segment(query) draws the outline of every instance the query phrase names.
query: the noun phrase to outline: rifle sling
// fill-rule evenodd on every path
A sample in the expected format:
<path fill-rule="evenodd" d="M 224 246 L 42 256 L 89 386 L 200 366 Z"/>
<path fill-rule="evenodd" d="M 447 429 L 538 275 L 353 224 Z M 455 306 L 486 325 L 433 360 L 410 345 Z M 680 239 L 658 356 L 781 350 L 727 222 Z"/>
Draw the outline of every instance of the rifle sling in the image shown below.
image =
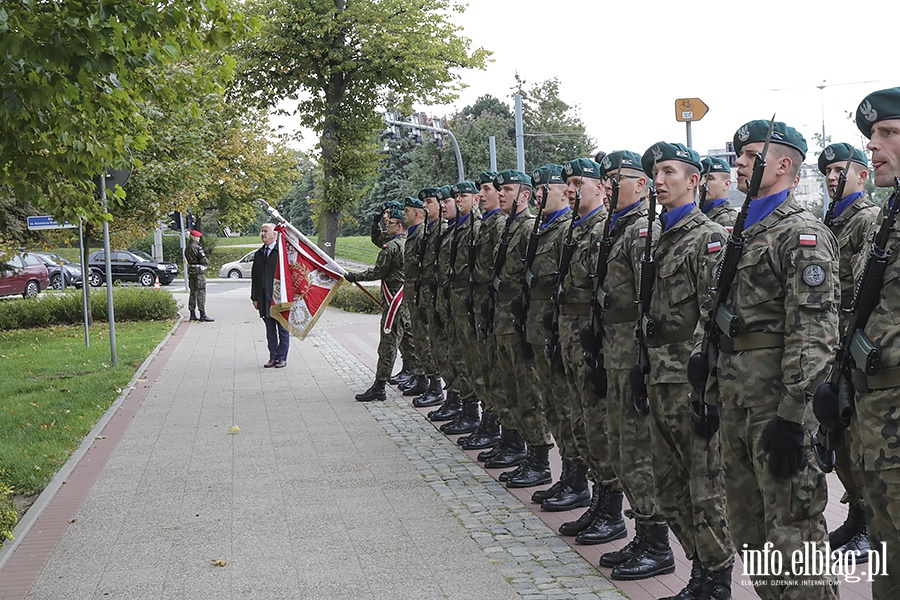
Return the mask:
<path fill-rule="evenodd" d="M 866 375 L 864 371 L 855 368 L 851 370 L 851 380 L 857 391 L 865 392 L 895 388 L 900 387 L 900 366 L 895 367 L 885 368 L 880 369 L 875 375 Z"/>
<path fill-rule="evenodd" d="M 719 349 L 724 352 L 733 352 L 784 347 L 784 335 L 777 333 L 753 332 L 741 333 L 737 338 L 729 338 L 724 335 L 720 336 L 718 341 Z"/>

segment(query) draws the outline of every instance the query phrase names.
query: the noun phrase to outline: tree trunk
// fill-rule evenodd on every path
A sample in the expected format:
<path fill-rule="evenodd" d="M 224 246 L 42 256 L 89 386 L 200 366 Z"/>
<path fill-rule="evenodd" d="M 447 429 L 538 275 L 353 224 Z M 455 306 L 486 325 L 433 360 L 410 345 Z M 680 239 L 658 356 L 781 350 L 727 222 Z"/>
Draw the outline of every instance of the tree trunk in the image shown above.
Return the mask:
<path fill-rule="evenodd" d="M 338 230 L 338 226 L 340 218 L 340 213 L 331 211 L 323 211 L 320 218 L 320 222 L 319 245 L 330 257 L 334 258 L 335 254 L 335 247 Z"/>

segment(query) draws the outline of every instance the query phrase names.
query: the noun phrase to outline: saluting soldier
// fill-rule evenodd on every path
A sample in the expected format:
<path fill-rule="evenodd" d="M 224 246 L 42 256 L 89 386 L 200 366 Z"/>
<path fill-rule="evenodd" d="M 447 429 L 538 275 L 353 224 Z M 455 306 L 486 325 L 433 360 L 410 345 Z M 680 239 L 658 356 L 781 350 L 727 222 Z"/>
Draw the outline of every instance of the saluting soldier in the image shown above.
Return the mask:
<path fill-rule="evenodd" d="M 728 198 L 728 192 L 732 183 L 731 167 L 727 161 L 717 157 L 708 156 L 703 158 L 701 162 L 702 166 L 701 175 L 707 187 L 706 199 L 700 206 L 701 211 L 711 220 L 723 226 L 730 234 L 737 216 L 737 212 L 731 205 Z"/>
<path fill-rule="evenodd" d="M 390 240 L 392 236 L 388 233 L 387 224 L 390 209 L 395 208 L 402 211 L 404 207 L 403 203 L 395 200 L 389 200 L 381 203 L 379 210 L 373 215 L 373 219 L 370 230 L 370 239 L 375 246 L 381 247 Z"/>
<path fill-rule="evenodd" d="M 819 170 L 825 177 L 832 200 L 825 217 L 825 223 L 834 234 L 838 242 L 840 266 L 841 309 L 839 313 L 839 332 L 843 332 L 846 328 L 852 304 L 856 280 L 853 275 L 853 260 L 863 249 L 872 226 L 876 221 L 879 209 L 865 195 L 865 185 L 868 179 L 868 160 L 862 150 L 844 142 L 826 146 L 818 160 Z M 845 489 L 841 502 L 849 505 L 846 521 L 829 535 L 829 542 L 833 551 L 853 552 L 856 564 L 862 564 L 868 561 L 869 542 L 866 527 L 862 477 L 850 455 L 850 432 L 844 431 L 835 444 L 835 471 Z M 842 198 L 835 198 L 842 171 L 846 171 Z"/>
<path fill-rule="evenodd" d="M 610 292 L 610 305 L 602 312 L 603 326 L 602 348 L 608 384 L 607 393 L 609 440 L 611 460 L 630 506 L 629 514 L 635 521 L 635 538 L 621 550 L 601 555 L 600 565 L 612 569 L 611 578 L 623 580 L 635 580 L 673 572 L 675 567 L 674 557 L 669 544 L 666 520 L 659 508 L 652 471 L 652 455 L 648 450 L 650 443 L 650 428 L 648 412 L 635 404 L 629 376 L 637 357 L 637 297 L 638 266 L 648 228 L 648 178 L 642 169 L 640 155 L 630 151 L 617 151 L 605 156 L 601 164 L 608 179 L 606 185 L 608 197 L 612 195 L 612 180 L 617 177 L 620 187 L 616 209 L 611 216 L 614 242 L 607 261 L 606 287 Z"/>
<path fill-rule="evenodd" d="M 712 303 L 707 290 L 715 285 L 713 273 L 727 238 L 726 229 L 703 214 L 695 203 L 702 165 L 699 154 L 679 143 L 658 142 L 642 155 L 643 170 L 653 175 L 658 203 L 664 211 L 660 216 L 661 231 L 653 241 L 652 258 L 656 266 L 649 312 L 656 331 L 645 334 L 650 366 L 647 384 L 650 407 L 651 453 L 654 457 L 653 474 L 660 507 L 692 566 L 689 582 L 679 594 L 665 600 L 695 599 L 716 600 L 731 598 L 731 576 L 735 553 L 727 524 L 720 442 L 717 427 L 698 428 L 692 419 L 689 401 L 692 389 L 687 377 L 687 364 L 695 346 L 701 343 L 704 330 L 697 327 L 702 314 L 708 313 Z"/>
<path fill-rule="evenodd" d="M 214 322 L 212 318 L 208 317 L 205 311 L 206 293 L 206 277 L 205 272 L 209 265 L 209 261 L 203 248 L 200 244 L 202 233 L 197 230 L 191 230 L 189 243 L 184 252 L 185 259 L 188 265 L 188 279 L 190 292 L 188 304 L 191 321 Z M 195 306 L 199 311 L 199 319 L 195 312 Z"/>
<path fill-rule="evenodd" d="M 419 277 L 421 248 L 424 240 L 424 223 L 426 213 L 422 201 L 413 197 L 405 197 L 403 213 L 407 232 L 406 241 L 404 245 L 404 263 L 405 283 L 404 304 L 410 317 L 410 327 L 403 339 L 410 339 L 409 346 L 413 349 L 415 359 L 409 367 L 412 374 L 404 381 L 395 382 L 406 396 L 417 396 L 428 391 L 430 374 L 427 366 L 433 363 L 430 353 L 430 345 L 422 334 L 424 328 L 415 305 L 416 296 L 415 291 Z"/>
<path fill-rule="evenodd" d="M 823 551 L 827 538 L 823 513 L 827 500 L 825 477 L 817 465 L 809 442 L 817 422 L 809 405 L 815 387 L 823 381 L 837 341 L 839 294 L 837 245 L 831 232 L 793 198 L 792 190 L 808 146 L 802 135 L 782 122 L 775 122 L 758 196 L 750 202 L 743 228 L 744 247 L 728 297 L 723 299 L 740 324 L 735 336 L 728 324 L 718 335 L 717 379 L 729 528 L 738 552 L 767 550 L 786 559 L 810 543 Z M 761 598 L 837 598 L 837 592 L 830 577 L 798 573 L 779 579 L 756 572 L 748 574 Z M 770 122 L 758 119 L 741 126 L 734 135 L 738 188 L 747 193 L 757 157 L 764 149 Z M 715 323 L 733 322 L 720 305 Z"/>
<path fill-rule="evenodd" d="M 878 374 L 867 375 L 857 369 L 853 374 L 853 382 L 856 389 L 855 413 L 850 424 L 852 454 L 861 470 L 868 516 L 869 536 L 872 547 L 878 550 L 885 544 L 887 554 L 886 567 L 875 574 L 872 586 L 873 599 L 886 600 L 900 597 L 900 528 L 897 521 L 900 505 L 900 434 L 898 427 L 900 374 L 900 327 L 896 318 L 900 307 L 900 251 L 897 244 L 900 239 L 900 224 L 896 220 L 891 229 L 887 247 L 891 250 L 878 303 L 867 321 L 864 332 L 881 352 Z M 870 140 L 866 147 L 872 152 L 873 177 L 876 187 L 893 188 L 895 178 L 900 176 L 900 86 L 874 92 L 862 101 L 856 111 L 856 122 L 860 131 Z M 866 257 L 861 255 L 854 272 L 859 277 Z M 881 211 L 888 211 L 887 202 Z"/>
<path fill-rule="evenodd" d="M 405 277 L 404 272 L 404 257 L 405 229 L 403 212 L 393 207 L 389 213 L 387 228 L 392 237 L 383 247 L 376 260 L 375 266 L 360 273 L 348 273 L 343 276 L 349 282 L 380 280 L 383 296 L 383 306 L 375 381 L 368 390 L 356 395 L 356 401 L 386 401 L 385 385 L 395 362 L 400 339 L 409 326 L 407 310 L 403 303 Z"/>

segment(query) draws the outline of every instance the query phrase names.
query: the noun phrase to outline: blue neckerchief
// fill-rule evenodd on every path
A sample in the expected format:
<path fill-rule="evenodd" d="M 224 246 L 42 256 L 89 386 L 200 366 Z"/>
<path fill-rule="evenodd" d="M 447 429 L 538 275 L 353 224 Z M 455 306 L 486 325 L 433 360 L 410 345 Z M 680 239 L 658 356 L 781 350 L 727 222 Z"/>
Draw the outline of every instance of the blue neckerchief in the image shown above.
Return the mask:
<path fill-rule="evenodd" d="M 408 237 L 412 237 L 413 234 L 420 224 L 414 224 L 409 227 L 407 233 Z"/>
<path fill-rule="evenodd" d="M 744 224 L 744 230 L 761 221 L 777 208 L 778 206 L 786 200 L 791 190 L 789 189 L 762 198 L 758 198 L 751 201 Z"/>
<path fill-rule="evenodd" d="M 673 227 L 694 208 L 695 204 L 691 202 L 668 211 L 660 215 L 660 220 L 663 226 L 663 232 L 670 230 Z"/>
<path fill-rule="evenodd" d="M 837 218 L 857 199 L 863 195 L 864 191 L 860 191 L 852 194 L 841 200 L 835 205 L 833 213 L 833 218 Z"/>
<path fill-rule="evenodd" d="M 432 221 L 427 223 L 426 224 L 426 231 L 430 231 L 433 227 L 435 223 L 439 223 L 439 219 L 436 219 Z"/>
<path fill-rule="evenodd" d="M 703 213 L 707 214 L 719 206 L 724 204 L 729 200 L 726 198 L 720 198 L 706 203 L 700 207 Z"/>
<path fill-rule="evenodd" d="M 455 227 L 457 223 L 458 216 L 447 220 L 447 225 L 448 229 L 452 227 Z"/>
<path fill-rule="evenodd" d="M 577 218 L 573 226 L 574 227 L 578 227 L 593 215 L 599 211 L 603 207 L 602 202 L 599 206 L 594 209 L 589 213 L 583 217 Z"/>
<path fill-rule="evenodd" d="M 567 205 L 566 207 L 544 216 L 544 222 L 541 227 L 541 231 L 542 230 L 546 229 L 550 224 L 570 210 L 570 209 Z"/>
<path fill-rule="evenodd" d="M 471 212 L 463 216 L 457 216 L 457 220 L 456 225 L 459 227 L 464 225 L 468 218 L 471 214 Z"/>
<path fill-rule="evenodd" d="M 611 225 L 610 229 L 614 228 L 618 219 L 626 214 L 632 210 L 640 204 L 644 200 L 642 199 L 626 207 L 621 210 L 614 213 L 611 218 Z"/>
<path fill-rule="evenodd" d="M 399 234 L 395 234 L 389 239 L 391 240 L 395 239 L 397 237 L 402 234 L 397 233 Z"/>
<path fill-rule="evenodd" d="M 523 209 L 511 217 L 512 220 L 515 220 L 518 216 L 519 215 L 524 213 L 527 212 L 528 207 L 527 204 L 526 204 Z"/>
<path fill-rule="evenodd" d="M 486 213 L 482 214 L 482 217 L 481 217 L 483 221 L 486 220 L 496 213 L 501 209 L 497 208 L 496 208 Z"/>

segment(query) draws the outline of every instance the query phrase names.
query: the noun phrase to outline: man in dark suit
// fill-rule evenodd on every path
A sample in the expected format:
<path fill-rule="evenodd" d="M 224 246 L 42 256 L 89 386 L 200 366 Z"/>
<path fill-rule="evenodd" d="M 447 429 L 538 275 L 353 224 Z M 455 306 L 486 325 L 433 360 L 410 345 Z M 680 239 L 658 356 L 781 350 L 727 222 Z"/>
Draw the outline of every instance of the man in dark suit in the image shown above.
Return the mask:
<path fill-rule="evenodd" d="M 285 367 L 289 347 L 290 335 L 287 329 L 279 322 L 268 314 L 273 298 L 274 278 L 278 255 L 277 234 L 272 223 L 265 223 L 261 229 L 261 238 L 264 245 L 255 253 L 251 273 L 251 298 L 254 308 L 258 310 L 266 325 L 269 356 L 269 361 L 263 366 L 267 368 L 281 368 Z"/>

